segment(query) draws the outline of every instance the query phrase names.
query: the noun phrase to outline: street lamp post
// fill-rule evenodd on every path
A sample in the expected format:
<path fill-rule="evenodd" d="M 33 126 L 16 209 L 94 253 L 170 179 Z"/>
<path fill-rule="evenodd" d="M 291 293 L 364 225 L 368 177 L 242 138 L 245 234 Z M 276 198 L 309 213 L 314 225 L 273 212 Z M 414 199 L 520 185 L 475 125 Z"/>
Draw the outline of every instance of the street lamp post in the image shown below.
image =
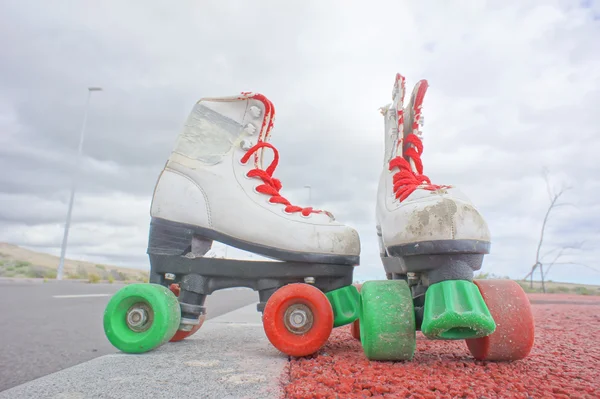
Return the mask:
<path fill-rule="evenodd" d="M 62 280 L 63 274 L 65 256 L 68 236 L 76 187 L 80 164 L 83 146 L 85 129 L 86 125 L 91 95 L 93 91 L 102 91 L 102 88 L 98 87 L 89 87 L 88 92 L 83 121 L 80 133 L 80 137 L 76 161 L 76 165 L 73 178 L 69 205 L 65 224 L 64 233 L 61 250 L 61 254 L 57 272 L 57 280 Z"/>

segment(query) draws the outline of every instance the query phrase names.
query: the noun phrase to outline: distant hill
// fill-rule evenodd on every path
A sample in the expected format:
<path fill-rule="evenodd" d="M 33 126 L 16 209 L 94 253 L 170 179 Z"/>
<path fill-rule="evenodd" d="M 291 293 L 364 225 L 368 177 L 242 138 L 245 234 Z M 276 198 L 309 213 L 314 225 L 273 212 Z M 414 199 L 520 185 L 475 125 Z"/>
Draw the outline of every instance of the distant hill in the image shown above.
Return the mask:
<path fill-rule="evenodd" d="M 56 273 L 60 258 L 53 255 L 32 251 L 12 244 L 4 243 L 0 243 L 0 277 L 29 278 L 47 278 L 51 279 L 56 278 Z M 93 282 L 101 280 L 114 281 L 147 281 L 148 277 L 148 271 L 120 267 L 75 260 L 65 259 L 64 274 L 64 279 L 88 279 Z"/>
<path fill-rule="evenodd" d="M 573 294 L 584 295 L 589 295 L 600 296 L 600 286 L 596 285 L 562 282 L 556 282 L 551 280 L 545 282 L 546 290 L 547 293 Z M 527 293 L 538 293 L 542 292 L 542 286 L 541 281 L 533 280 L 533 287 L 530 286 L 529 280 L 518 280 L 518 282 Z"/>

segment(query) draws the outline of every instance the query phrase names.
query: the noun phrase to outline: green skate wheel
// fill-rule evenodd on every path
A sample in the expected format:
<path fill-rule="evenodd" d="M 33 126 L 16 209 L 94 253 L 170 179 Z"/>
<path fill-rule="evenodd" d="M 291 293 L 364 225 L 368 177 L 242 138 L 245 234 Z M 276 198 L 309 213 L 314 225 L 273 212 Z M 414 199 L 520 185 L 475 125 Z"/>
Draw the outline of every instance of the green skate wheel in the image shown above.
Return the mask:
<path fill-rule="evenodd" d="M 177 297 L 167 288 L 157 284 L 131 284 L 121 289 L 112 297 L 107 306 L 104 313 L 103 323 L 106 336 L 113 346 L 126 353 L 141 353 L 149 351 L 169 341 L 176 332 L 179 326 L 181 317 L 179 303 Z"/>
<path fill-rule="evenodd" d="M 411 360 L 416 349 L 416 325 L 413 301 L 409 285 L 403 280 L 389 280 L 387 281 L 368 281 L 363 284 L 360 291 L 361 302 L 360 315 L 360 337 L 364 353 L 369 360 Z"/>

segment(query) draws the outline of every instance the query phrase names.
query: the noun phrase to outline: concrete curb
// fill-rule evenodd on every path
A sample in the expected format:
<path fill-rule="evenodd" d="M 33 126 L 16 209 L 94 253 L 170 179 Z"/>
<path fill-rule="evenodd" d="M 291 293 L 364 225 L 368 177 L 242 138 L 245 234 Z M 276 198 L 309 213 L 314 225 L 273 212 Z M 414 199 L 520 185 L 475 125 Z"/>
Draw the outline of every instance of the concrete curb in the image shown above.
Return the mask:
<path fill-rule="evenodd" d="M 0 393 L 0 399 L 28 399 L 139 398 L 232 398 L 273 399 L 281 397 L 279 378 L 288 361 L 287 357 L 272 346 L 264 334 L 260 314 L 256 309 L 256 303 L 207 321 L 195 335 L 179 343 L 168 343 L 153 351 L 138 355 L 122 354 L 106 355 L 64 370 L 40 378 Z"/>

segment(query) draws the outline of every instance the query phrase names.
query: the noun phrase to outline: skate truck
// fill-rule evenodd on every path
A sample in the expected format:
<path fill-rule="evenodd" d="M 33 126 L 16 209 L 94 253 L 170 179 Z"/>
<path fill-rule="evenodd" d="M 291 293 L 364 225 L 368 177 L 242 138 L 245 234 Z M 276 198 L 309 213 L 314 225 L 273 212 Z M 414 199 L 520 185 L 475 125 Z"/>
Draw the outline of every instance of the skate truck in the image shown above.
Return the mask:
<path fill-rule="evenodd" d="M 490 251 L 490 234 L 486 222 L 467 197 L 452 186 L 432 184 L 429 178 L 423 174 L 422 151 L 422 104 L 428 85 L 426 80 L 419 81 L 413 91 L 409 104 L 404 108 L 405 77 L 397 74 L 392 93 L 393 102 L 381 109 L 384 118 L 385 136 L 384 168 L 379 180 L 376 214 L 380 255 L 388 280 L 366 282 L 356 287 L 360 290 L 360 318 L 351 325 L 352 336 L 360 340 L 365 354 L 370 360 L 411 360 L 416 350 L 416 331 L 420 330 L 429 339 L 464 340 L 473 357 L 479 360 L 506 361 L 522 359 L 529 354 L 534 342 L 534 323 L 529 301 L 521 286 L 511 280 L 473 280 L 474 272 L 480 269 L 485 255 Z"/>
<path fill-rule="evenodd" d="M 258 307 L 266 335 L 275 348 L 290 356 L 305 356 L 316 352 L 328 339 L 333 328 L 350 324 L 358 319 L 359 293 L 352 284 L 354 267 L 359 264 L 360 243 L 357 231 L 336 221 L 330 212 L 296 206 L 280 195 L 281 182 L 272 176 L 280 156 L 269 140 L 275 117 L 274 105 L 264 96 L 253 92 L 234 96 L 202 99 L 195 105 L 155 186 L 150 213 L 151 219 L 147 252 L 150 260 L 149 283 L 128 285 L 114 295 L 106 307 L 103 320 L 106 337 L 119 350 L 129 353 L 147 352 L 169 341 L 180 341 L 200 330 L 207 314 L 206 297 L 221 288 L 248 287 L 258 292 Z M 205 257 L 215 241 L 274 260 L 246 260 Z M 267 169 L 263 167 L 263 154 L 266 150 L 274 156 Z"/>

